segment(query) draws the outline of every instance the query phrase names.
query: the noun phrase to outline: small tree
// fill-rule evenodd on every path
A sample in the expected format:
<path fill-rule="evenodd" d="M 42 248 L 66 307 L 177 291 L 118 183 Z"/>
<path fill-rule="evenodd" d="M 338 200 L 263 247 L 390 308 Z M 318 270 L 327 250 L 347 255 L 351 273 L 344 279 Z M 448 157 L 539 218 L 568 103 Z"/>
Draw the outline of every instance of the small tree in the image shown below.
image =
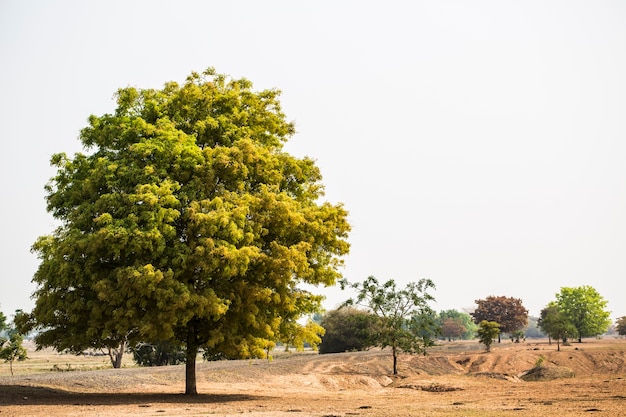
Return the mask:
<path fill-rule="evenodd" d="M 541 317 L 538 322 L 538 324 L 544 332 L 548 334 L 550 341 L 553 337 L 557 342 L 557 351 L 560 351 L 560 342 L 561 340 L 565 341 L 567 338 L 577 334 L 577 331 L 575 327 L 567 317 L 566 315 L 561 312 L 557 304 L 553 302 L 541 311 Z"/>
<path fill-rule="evenodd" d="M 376 320 L 376 316 L 366 311 L 350 307 L 344 307 L 339 309 L 329 311 L 322 318 L 321 325 L 325 330 L 319 349 L 320 354 L 345 352 L 346 351 L 359 351 L 369 349 L 373 344 L 374 324 Z"/>
<path fill-rule="evenodd" d="M 23 336 L 16 332 L 11 332 L 9 339 L 0 338 L 0 358 L 9 363 L 11 375 L 14 375 L 13 368 L 13 363 L 15 360 L 22 361 L 28 358 L 26 349 L 22 345 L 23 340 Z"/>
<path fill-rule="evenodd" d="M 621 316 L 623 317 L 618 318 L 616 322 L 616 330 L 619 335 L 626 336 L 626 316 Z"/>
<path fill-rule="evenodd" d="M 489 352 L 492 344 L 495 339 L 499 337 L 500 333 L 500 325 L 496 322 L 484 320 L 479 323 L 477 334 L 479 337 L 479 341 L 486 346 L 486 351 Z"/>
<path fill-rule="evenodd" d="M 427 291 L 435 286 L 430 279 L 421 279 L 417 283 L 411 282 L 403 289 L 398 289 L 393 279 L 381 284 L 375 277 L 370 276 L 362 283 L 349 283 L 345 280 L 340 281 L 342 289 L 348 287 L 358 290 L 356 298 L 347 300 L 345 305 L 360 305 L 369 309 L 377 317 L 376 324 L 377 330 L 374 335 L 373 344 L 382 348 L 391 347 L 393 358 L 393 374 L 397 376 L 397 357 L 400 352 L 413 353 L 425 353 L 426 347 L 431 346 L 434 338 L 438 331 L 434 326 L 430 326 L 430 319 L 425 326 L 420 317 L 432 318 L 433 312 L 428 303 L 435 300 Z"/>

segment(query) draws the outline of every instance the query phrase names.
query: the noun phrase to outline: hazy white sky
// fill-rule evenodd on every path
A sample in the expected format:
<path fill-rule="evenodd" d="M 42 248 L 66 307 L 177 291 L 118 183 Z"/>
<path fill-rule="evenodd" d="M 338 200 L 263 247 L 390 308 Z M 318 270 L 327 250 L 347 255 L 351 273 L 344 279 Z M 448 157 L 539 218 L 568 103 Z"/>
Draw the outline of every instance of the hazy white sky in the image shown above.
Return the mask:
<path fill-rule="evenodd" d="M 343 273 L 350 281 L 359 281 L 370 275 L 403 283 L 426 277 L 436 282 L 434 309 L 474 309 L 476 300 L 493 294 L 519 298 L 535 317 L 563 286 L 592 285 L 607 300 L 613 319 L 626 314 L 626 3 L 622 1 L 388 1 L 70 1 L 0 0 L 0 189 L 1 271 L 0 310 L 9 316 L 17 309 L 31 310 L 32 276 L 39 262 L 29 249 L 37 237 L 51 232 L 55 224 L 45 207 L 43 186 L 53 174 L 48 162 L 52 153 L 81 151 L 77 136 L 90 114 L 103 114 L 114 110 L 113 93 L 120 87 L 156 88 L 211 66 L 223 73 L 250 79 L 258 89 L 279 87 L 285 112 L 299 131 L 286 148 L 295 155 L 315 158 L 324 176 L 328 201 L 343 202 L 350 213 L 352 250 Z M 326 308 L 332 308 L 349 296 L 336 287 L 319 291 L 327 295 Z"/>

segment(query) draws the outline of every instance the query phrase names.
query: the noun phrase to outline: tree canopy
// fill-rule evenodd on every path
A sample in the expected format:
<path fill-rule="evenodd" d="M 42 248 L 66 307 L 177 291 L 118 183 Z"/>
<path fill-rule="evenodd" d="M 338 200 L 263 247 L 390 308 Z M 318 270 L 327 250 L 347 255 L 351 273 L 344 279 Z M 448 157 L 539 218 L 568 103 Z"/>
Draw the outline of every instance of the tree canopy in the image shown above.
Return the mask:
<path fill-rule="evenodd" d="M 558 309 L 564 316 L 575 328 L 579 342 L 581 342 L 583 337 L 597 336 L 607 331 L 608 327 L 611 323 L 610 318 L 610 312 L 605 310 L 607 302 L 593 287 L 585 285 L 577 287 L 562 287 L 559 293 L 556 294 Z"/>
<path fill-rule="evenodd" d="M 347 213 L 343 206 L 322 201 L 323 191 L 320 171 L 310 158 L 297 158 L 283 151 L 283 145 L 295 132 L 294 125 L 286 120 L 278 100 L 279 90 L 254 91 L 250 80 L 234 79 L 209 69 L 201 74 L 193 72 L 182 85 L 170 81 L 161 89 L 118 89 L 115 113 L 89 117 L 89 125 L 81 131 L 80 139 L 87 153 L 55 154 L 51 160 L 57 172 L 47 185 L 47 209 L 61 224 L 52 234 L 40 237 L 32 247 L 41 260 L 34 278 L 36 303 L 29 324 L 40 329 L 36 344 L 76 352 L 89 348 L 114 349 L 121 353 L 129 343 L 167 341 L 183 344 L 186 349 L 186 394 L 196 394 L 195 361 L 200 348 L 209 354 L 222 353 L 231 357 L 248 357 L 261 354 L 268 340 L 276 340 L 282 319 L 319 310 L 322 297 L 300 288 L 298 284 L 333 285 L 340 276 L 338 269 L 349 249 Z"/>
<path fill-rule="evenodd" d="M 528 311 L 523 305 L 521 299 L 511 297 L 499 296 L 489 296 L 485 299 L 475 300 L 477 307 L 471 315 L 474 319 L 475 323 L 479 324 L 485 320 L 489 322 L 493 321 L 499 324 L 500 333 L 498 336 L 499 343 L 501 333 L 512 333 L 522 329 L 528 324 Z"/>
<path fill-rule="evenodd" d="M 349 287 L 358 291 L 355 298 L 347 300 L 345 305 L 359 305 L 367 308 L 376 318 L 371 344 L 382 348 L 391 347 L 393 359 L 393 374 L 397 375 L 397 357 L 399 352 L 416 353 L 425 353 L 427 347 L 432 346 L 434 338 L 439 331 L 435 323 L 435 314 L 428 304 L 435 299 L 428 291 L 436 287 L 430 279 L 421 279 L 417 282 L 410 282 L 404 289 L 399 289 L 394 280 L 389 280 L 381 284 L 375 277 L 371 276 L 361 283 L 350 283 L 345 280 L 341 281 L 342 288 Z"/>

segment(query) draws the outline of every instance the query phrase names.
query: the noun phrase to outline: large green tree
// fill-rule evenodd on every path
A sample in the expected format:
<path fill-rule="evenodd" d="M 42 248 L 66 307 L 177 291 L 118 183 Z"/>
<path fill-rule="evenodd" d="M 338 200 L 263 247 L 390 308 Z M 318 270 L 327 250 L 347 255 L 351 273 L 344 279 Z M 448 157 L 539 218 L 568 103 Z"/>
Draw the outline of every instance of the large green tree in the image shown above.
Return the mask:
<path fill-rule="evenodd" d="M 115 113 L 89 117 L 89 125 L 81 131 L 80 139 L 86 151 L 69 157 L 60 152 L 51 158 L 57 173 L 46 186 L 48 209 L 61 225 L 50 235 L 40 237 L 33 246 L 41 261 L 34 278 L 36 305 L 30 317 L 30 327 L 39 327 L 36 344 L 79 352 L 86 348 L 114 349 L 121 354 L 127 345 L 146 340 L 182 343 L 186 350 L 186 394 L 196 394 L 195 364 L 200 348 L 210 355 L 248 357 L 261 354 L 268 341 L 275 340 L 283 316 L 293 317 L 295 313 L 308 314 L 320 307 L 321 297 L 301 289 L 299 284 L 333 285 L 340 276 L 338 269 L 349 249 L 347 213 L 341 204 L 324 203 L 320 171 L 311 159 L 293 157 L 282 148 L 295 129 L 282 112 L 277 90 L 255 91 L 247 79 L 233 79 L 209 69 L 201 74 L 193 72 L 182 85 L 170 81 L 161 89 L 118 89 Z"/>
<path fill-rule="evenodd" d="M 528 322 L 528 310 L 524 307 L 521 299 L 511 297 L 499 296 L 489 296 L 484 299 L 475 300 L 477 307 L 471 314 L 476 324 L 480 324 L 482 321 L 495 322 L 499 324 L 500 333 L 498 336 L 498 342 L 500 342 L 502 333 L 512 334 L 517 331 L 524 329 Z"/>
<path fill-rule="evenodd" d="M 345 280 L 340 281 L 343 289 L 349 287 L 357 291 L 357 296 L 346 301 L 345 305 L 359 305 L 366 308 L 377 317 L 373 333 L 372 346 L 391 347 L 393 360 L 393 374 L 397 376 L 397 357 L 400 352 L 413 353 L 425 353 L 427 347 L 432 346 L 435 337 L 440 330 L 435 323 L 435 314 L 428 303 L 435 300 L 428 290 L 436 288 L 431 279 L 421 279 L 417 282 L 411 282 L 404 288 L 398 288 L 394 280 L 389 280 L 381 284 L 375 277 L 371 276 L 362 282 L 350 283 Z"/>
<path fill-rule="evenodd" d="M 611 323 L 609 311 L 605 310 L 607 302 L 592 286 L 585 285 L 577 287 L 562 287 L 559 293 L 556 294 L 558 309 L 565 317 L 576 329 L 578 342 L 582 342 L 582 338 L 600 335 L 606 332 Z"/>

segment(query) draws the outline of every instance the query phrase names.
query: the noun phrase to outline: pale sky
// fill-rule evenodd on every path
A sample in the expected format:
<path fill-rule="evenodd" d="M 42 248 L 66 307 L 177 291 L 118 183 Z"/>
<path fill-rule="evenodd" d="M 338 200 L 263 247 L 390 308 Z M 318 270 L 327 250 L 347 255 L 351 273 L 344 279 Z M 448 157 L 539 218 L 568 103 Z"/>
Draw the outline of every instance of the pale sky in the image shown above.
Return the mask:
<path fill-rule="evenodd" d="M 352 247 L 342 272 L 350 281 L 360 281 L 371 275 L 401 284 L 427 277 L 436 283 L 434 310 L 473 310 L 476 300 L 492 295 L 520 298 L 533 317 L 564 287 L 591 285 L 606 299 L 613 319 L 626 315 L 626 1 L 578 1 L 292 1 L 70 1 L 0 0 L 0 139 L 2 143 L 0 225 L 1 283 L 0 310 L 10 317 L 15 309 L 32 310 L 32 278 L 39 262 L 29 249 L 38 236 L 51 233 L 56 223 L 46 211 L 43 186 L 54 173 L 48 162 L 53 153 L 82 151 L 77 136 L 89 116 L 114 111 L 113 95 L 118 87 L 160 88 L 166 81 L 183 81 L 190 72 L 215 67 L 219 72 L 250 79 L 257 89 L 278 88 L 287 118 L 296 122 L 297 133 L 286 147 L 293 155 L 313 157 L 322 171 L 328 201 L 343 202 L 350 213 Z M 316 290 L 328 297 L 324 306 L 331 310 L 350 295 L 334 287 Z"/>

